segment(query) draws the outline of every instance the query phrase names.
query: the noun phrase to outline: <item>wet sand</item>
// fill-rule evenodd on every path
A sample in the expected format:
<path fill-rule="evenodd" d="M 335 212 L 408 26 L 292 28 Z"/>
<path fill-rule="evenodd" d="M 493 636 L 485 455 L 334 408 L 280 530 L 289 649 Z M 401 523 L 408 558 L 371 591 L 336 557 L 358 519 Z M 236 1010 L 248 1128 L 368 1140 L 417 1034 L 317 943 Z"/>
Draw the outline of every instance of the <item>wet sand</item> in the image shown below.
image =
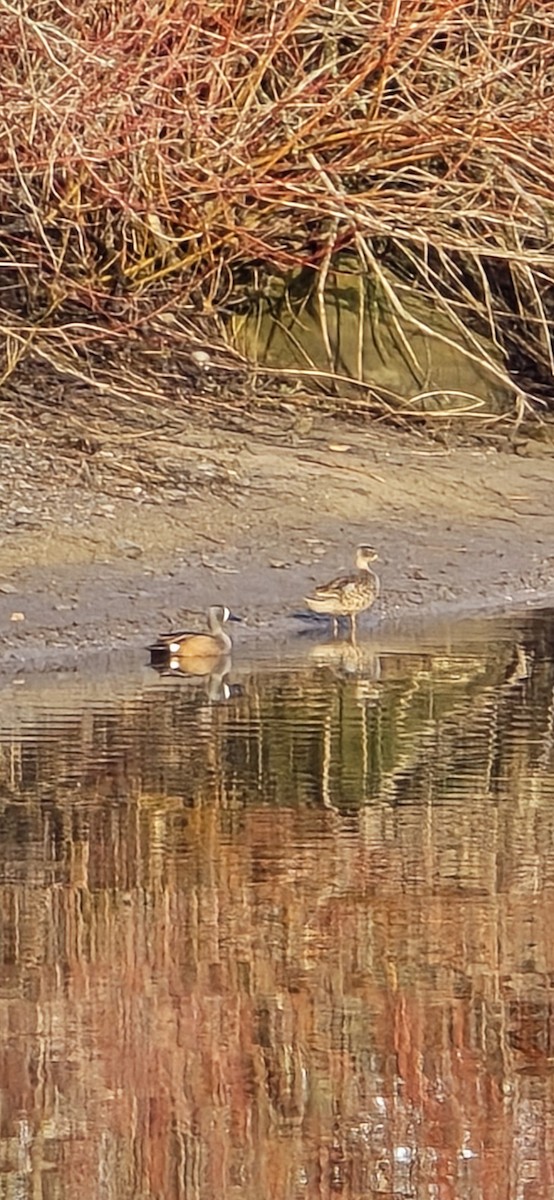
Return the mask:
<path fill-rule="evenodd" d="M 231 429 L 208 428 L 196 417 L 171 447 L 176 466 L 173 486 L 134 485 L 125 496 L 89 481 L 39 472 L 23 445 L 11 459 L 12 473 L 0 482 L 1 537 L 0 586 L 1 659 L 4 668 L 74 659 L 91 650 L 144 646 L 163 627 L 201 619 L 209 603 L 225 602 L 245 619 L 236 639 L 243 648 L 271 650 L 313 627 L 315 637 L 327 638 L 326 623 L 309 626 L 295 618 L 307 589 L 351 564 L 357 542 L 370 541 L 379 550 L 382 597 L 375 611 L 360 619 L 360 636 L 404 624 L 547 604 L 554 600 L 554 457 L 548 445 L 531 448 L 492 437 L 446 443 L 418 433 L 406 434 L 328 417 L 248 414 Z"/>

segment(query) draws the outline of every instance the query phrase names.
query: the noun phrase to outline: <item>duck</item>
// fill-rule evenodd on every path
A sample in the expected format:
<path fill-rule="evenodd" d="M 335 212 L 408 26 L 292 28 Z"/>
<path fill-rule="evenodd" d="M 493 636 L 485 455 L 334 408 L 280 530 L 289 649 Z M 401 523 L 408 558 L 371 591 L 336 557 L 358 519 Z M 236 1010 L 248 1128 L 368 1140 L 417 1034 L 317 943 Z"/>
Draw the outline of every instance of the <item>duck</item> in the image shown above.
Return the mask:
<path fill-rule="evenodd" d="M 241 621 L 225 605 L 210 606 L 207 612 L 208 632 L 201 633 L 185 630 L 172 631 L 159 635 L 157 641 L 147 648 L 153 657 L 167 656 L 191 659 L 214 659 L 229 655 L 232 649 L 232 639 L 223 626 L 229 621 Z"/>
<path fill-rule="evenodd" d="M 334 636 L 338 634 L 338 617 L 347 616 L 350 620 L 352 642 L 356 635 L 356 618 L 357 614 L 371 607 L 380 595 L 380 579 L 371 569 L 370 564 L 380 559 L 377 551 L 369 545 L 362 544 L 357 547 L 355 563 L 357 571 L 349 575 L 339 576 L 315 588 L 312 594 L 305 597 L 305 602 L 312 611 L 319 614 L 328 614 L 332 616 Z"/>

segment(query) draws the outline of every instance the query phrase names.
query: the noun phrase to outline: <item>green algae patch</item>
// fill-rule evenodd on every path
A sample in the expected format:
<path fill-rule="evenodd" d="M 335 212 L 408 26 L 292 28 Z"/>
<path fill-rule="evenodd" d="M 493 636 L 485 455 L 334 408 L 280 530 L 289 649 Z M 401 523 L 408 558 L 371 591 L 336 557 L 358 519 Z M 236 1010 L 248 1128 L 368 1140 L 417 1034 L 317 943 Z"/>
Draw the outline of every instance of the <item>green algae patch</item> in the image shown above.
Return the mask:
<path fill-rule="evenodd" d="M 404 412 L 486 415 L 504 413 L 513 408 L 513 387 L 504 371 L 501 356 L 492 342 L 467 328 L 452 314 L 387 274 L 376 283 L 366 272 L 342 270 L 329 271 L 323 288 L 314 286 L 308 271 L 295 271 L 287 278 L 273 278 L 264 295 L 247 311 L 232 318 L 231 337 L 235 348 L 260 367 L 295 375 L 308 387 L 353 399 L 369 392 Z"/>

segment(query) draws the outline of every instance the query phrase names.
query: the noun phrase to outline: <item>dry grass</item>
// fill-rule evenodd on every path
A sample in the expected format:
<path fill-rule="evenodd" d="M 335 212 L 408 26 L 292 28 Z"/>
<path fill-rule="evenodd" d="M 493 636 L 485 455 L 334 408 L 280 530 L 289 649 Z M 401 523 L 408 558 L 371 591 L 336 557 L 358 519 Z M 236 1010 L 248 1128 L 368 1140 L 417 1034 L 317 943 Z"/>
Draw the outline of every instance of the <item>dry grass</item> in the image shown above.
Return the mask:
<path fill-rule="evenodd" d="M 384 263 L 447 307 L 460 323 L 488 331 L 512 364 L 547 389 L 554 374 L 552 332 L 554 312 L 553 175 L 554 10 L 549 0 L 327 0 L 244 0 L 209 3 L 169 0 L 0 0 L 1 93 L 0 208 L 2 379 L 29 353 L 95 383 L 106 357 L 140 338 L 153 347 L 223 345 L 222 314 L 262 284 L 268 272 L 300 265 L 314 267 L 321 289 L 334 254 L 346 246 L 355 247 L 367 270 L 382 279 Z"/>

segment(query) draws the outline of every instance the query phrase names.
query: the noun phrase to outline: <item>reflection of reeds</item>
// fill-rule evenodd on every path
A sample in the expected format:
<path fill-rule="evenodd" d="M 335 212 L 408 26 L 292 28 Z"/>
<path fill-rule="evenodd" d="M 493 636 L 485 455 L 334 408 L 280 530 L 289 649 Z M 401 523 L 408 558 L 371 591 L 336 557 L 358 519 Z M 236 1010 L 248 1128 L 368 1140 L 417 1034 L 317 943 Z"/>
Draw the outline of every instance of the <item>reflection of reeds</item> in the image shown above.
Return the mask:
<path fill-rule="evenodd" d="M 316 664 L 299 672 L 258 670 L 220 704 L 210 705 L 211 694 L 200 680 L 164 678 L 160 685 L 144 686 L 139 699 L 111 700 L 105 711 L 98 702 L 67 718 L 63 702 L 59 717 L 33 725 L 31 704 L 22 699 L 23 726 L 0 745 L 4 787 L 32 800 L 51 779 L 69 789 L 78 776 L 81 788 L 117 773 L 129 798 L 178 793 L 191 805 L 203 798 L 212 803 L 214 782 L 219 784 L 222 804 L 255 794 L 266 802 L 299 803 L 326 793 L 334 806 L 358 806 L 368 800 L 394 795 L 395 779 L 409 780 L 428 761 L 443 773 L 449 763 L 458 778 L 464 775 L 463 757 L 471 743 L 473 757 L 483 770 L 483 779 L 491 783 L 491 756 L 502 739 L 502 757 L 523 754 L 527 770 L 533 760 L 548 768 L 552 715 L 551 695 L 545 685 L 544 736 L 538 756 L 536 738 L 530 743 L 512 737 L 513 721 L 521 722 L 528 707 L 521 701 L 529 697 L 529 713 L 537 711 L 536 684 L 549 669 L 547 658 L 537 667 L 517 642 L 510 662 L 510 651 L 478 646 L 470 653 L 381 653 L 339 642 L 316 647 L 311 656 Z M 11 700 L 3 721 L 12 721 L 14 708 Z M 436 756 L 436 736 L 440 735 L 440 756 Z"/>
<path fill-rule="evenodd" d="M 510 645 L 493 637 L 462 652 L 381 655 L 381 675 L 366 698 L 361 677 L 337 674 L 328 664 L 288 672 L 256 670 L 227 704 L 209 705 L 203 690 L 173 679 L 102 709 L 99 702 L 58 722 L 52 713 L 33 724 L 27 700 L 24 729 L 2 734 L 2 823 L 0 848 L 1 988 L 2 1169 L 15 1191 L 24 1139 L 27 1177 L 37 1185 L 47 1171 L 52 1191 L 94 1200 L 101 1190 L 121 1196 L 162 1195 L 170 1200 L 226 1200 L 302 1194 L 312 1200 L 341 1192 L 352 1200 L 383 1191 L 424 1197 L 455 1179 L 452 1195 L 517 1200 L 505 1183 L 527 1169 L 529 1138 L 516 1136 L 531 1116 L 536 1130 L 534 1194 L 545 1200 L 552 1153 L 551 1019 L 549 993 L 554 961 L 549 899 L 554 878 L 552 798 L 551 702 L 554 672 L 550 646 L 529 627 L 521 637 L 533 654 L 529 677 L 514 676 Z"/>

